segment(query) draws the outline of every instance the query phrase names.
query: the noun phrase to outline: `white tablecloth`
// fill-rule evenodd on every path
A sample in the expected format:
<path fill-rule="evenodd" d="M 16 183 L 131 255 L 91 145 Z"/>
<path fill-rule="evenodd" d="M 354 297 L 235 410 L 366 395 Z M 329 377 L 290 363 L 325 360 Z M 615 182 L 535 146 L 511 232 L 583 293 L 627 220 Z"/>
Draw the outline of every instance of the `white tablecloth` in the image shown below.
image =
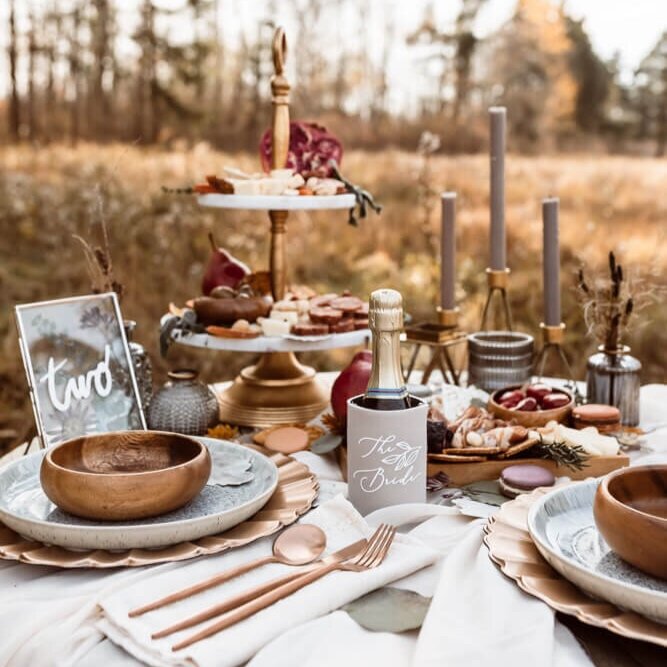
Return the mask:
<path fill-rule="evenodd" d="M 337 611 L 294 628 L 268 644 L 248 664 L 252 667 L 309 667 L 379 665 L 426 667 L 441 665 L 490 665 L 496 667 L 529 664 L 562 667 L 586 666 L 592 663 L 568 629 L 560 624 L 546 605 L 523 592 L 501 574 L 491 562 L 481 541 L 483 521 L 451 513 L 451 509 L 430 505 L 384 509 L 367 517 L 371 524 L 386 520 L 406 525 L 418 523 L 417 535 L 444 555 L 438 564 L 394 584 L 434 598 L 422 630 L 400 634 L 375 633 L 362 629 L 345 612 Z M 0 561 L 0 667 L 47 667 L 51 665 L 85 667 L 127 667 L 142 664 L 106 639 L 95 626 L 100 614 L 95 601 L 137 574 L 131 570 L 105 571 L 86 570 L 68 571 Z M 667 385 L 651 385 L 641 388 L 641 425 L 646 428 L 666 420 Z M 332 494 L 342 488 L 339 469 L 332 461 L 306 452 L 296 455 L 319 475 L 324 494 Z M 645 436 L 646 447 L 632 454 L 633 463 L 667 462 L 667 425 Z M 180 564 L 166 564 L 155 568 L 176 568 Z"/>

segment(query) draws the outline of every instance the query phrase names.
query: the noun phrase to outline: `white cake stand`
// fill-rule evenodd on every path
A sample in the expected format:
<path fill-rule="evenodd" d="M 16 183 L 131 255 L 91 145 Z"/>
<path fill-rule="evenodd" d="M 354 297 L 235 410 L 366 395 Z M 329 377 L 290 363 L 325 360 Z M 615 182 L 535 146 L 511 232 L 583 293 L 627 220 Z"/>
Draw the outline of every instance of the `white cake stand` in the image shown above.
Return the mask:
<path fill-rule="evenodd" d="M 299 363 L 294 352 L 323 350 L 361 345 L 369 341 L 368 329 L 314 338 L 259 337 L 254 339 L 231 339 L 215 337 L 205 334 L 184 334 L 176 331 L 173 336 L 176 343 L 207 349 L 234 352 L 254 352 L 260 355 L 258 363 L 242 370 L 230 387 L 219 393 L 220 417 L 222 421 L 236 424 L 258 426 L 308 421 L 322 412 L 329 403 L 329 391 L 317 381 L 315 370 Z M 205 194 L 198 197 L 200 206 L 222 209 L 268 210 L 270 221 L 270 267 L 272 295 L 276 301 L 284 298 L 287 282 L 286 235 L 286 221 L 290 211 L 305 210 L 345 210 L 355 207 L 355 196 L 351 194 L 328 196 L 276 196 L 221 194 Z M 272 49 L 275 74 L 271 80 L 273 117 L 272 122 L 272 169 L 280 169 L 286 166 L 290 134 L 288 98 L 290 87 L 283 73 L 286 50 L 285 36 L 281 27 L 275 31 Z"/>

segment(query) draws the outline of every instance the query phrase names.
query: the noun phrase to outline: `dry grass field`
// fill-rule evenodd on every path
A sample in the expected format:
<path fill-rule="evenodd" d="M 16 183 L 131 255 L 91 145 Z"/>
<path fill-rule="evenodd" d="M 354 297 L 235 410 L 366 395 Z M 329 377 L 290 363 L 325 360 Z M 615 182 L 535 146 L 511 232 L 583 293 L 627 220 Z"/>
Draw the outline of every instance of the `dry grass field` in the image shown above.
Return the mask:
<path fill-rule="evenodd" d="M 168 152 L 131 147 L 90 145 L 73 149 L 61 146 L 4 148 L 0 155 L 0 430 L 16 430 L 15 440 L 26 436 L 32 422 L 12 315 L 13 304 L 88 292 L 90 288 L 82 251 L 72 234 L 90 238 L 95 229 L 99 201 L 103 201 L 117 276 L 124 286 L 123 315 L 138 321 L 137 338 L 150 349 L 160 382 L 168 365 L 195 363 L 208 381 L 230 377 L 247 360 L 235 355 L 214 356 L 172 348 L 167 360 L 159 360 L 157 322 L 170 301 L 181 303 L 198 292 L 202 270 L 208 256 L 207 231 L 214 230 L 219 242 L 254 268 L 266 268 L 268 219 L 258 212 L 223 212 L 200 209 L 190 196 L 163 194 L 161 186 L 185 186 L 228 165 L 256 169 L 256 156 L 220 154 L 204 146 Z M 397 286 L 404 294 L 407 308 L 417 319 L 429 316 L 437 300 L 439 205 L 437 193 L 445 189 L 458 191 L 458 272 L 464 325 L 473 330 L 478 325 L 485 284 L 484 273 L 488 252 L 488 159 L 484 156 L 422 158 L 416 154 L 388 151 L 381 153 L 349 152 L 342 163 L 348 177 L 370 189 L 384 206 L 383 215 L 363 220 L 359 229 L 348 226 L 345 213 L 293 214 L 288 223 L 288 248 L 292 280 L 323 290 L 348 288 L 365 297 L 375 286 Z M 593 345 L 588 339 L 572 287 L 579 264 L 602 265 L 609 250 L 614 249 L 629 272 L 664 288 L 667 274 L 667 196 L 667 161 L 604 156 L 530 157 L 509 156 L 507 166 L 507 212 L 512 304 L 518 328 L 536 333 L 542 315 L 540 198 L 551 194 L 561 197 L 563 312 L 569 330 L 568 348 L 580 376 Z M 667 373 L 667 311 L 659 298 L 641 314 L 642 323 L 627 341 L 644 364 L 644 382 L 665 380 Z M 349 351 L 309 359 L 323 369 L 344 364 Z"/>

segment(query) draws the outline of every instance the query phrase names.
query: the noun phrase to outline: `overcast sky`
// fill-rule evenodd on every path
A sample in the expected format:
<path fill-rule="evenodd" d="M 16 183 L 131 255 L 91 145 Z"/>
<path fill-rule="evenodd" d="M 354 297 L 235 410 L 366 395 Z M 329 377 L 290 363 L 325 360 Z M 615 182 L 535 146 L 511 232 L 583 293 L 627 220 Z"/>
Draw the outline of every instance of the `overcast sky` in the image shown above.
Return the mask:
<path fill-rule="evenodd" d="M 596 51 L 605 59 L 611 58 L 617 51 L 620 55 L 624 79 L 629 80 L 633 70 L 667 28 L 667 0 L 564 0 L 565 8 L 572 16 L 583 19 Z M 404 45 L 404 37 L 415 29 L 421 18 L 423 9 L 431 0 L 370 0 L 370 16 L 365 30 L 361 33 L 357 25 L 349 25 L 350 19 L 343 16 L 338 26 L 332 26 L 333 49 L 339 40 L 358 39 L 362 33 L 372 53 L 381 54 L 387 16 L 393 15 L 396 28 L 396 50 L 389 65 L 389 81 L 394 94 L 405 99 L 423 85 L 414 74 L 414 57 Z M 267 0 L 220 0 L 221 12 L 219 17 L 222 33 L 229 44 L 236 43 L 241 30 L 247 31 L 249 37 L 254 36 L 257 19 L 265 15 Z M 495 29 L 510 17 L 516 5 L 516 0 L 490 0 L 479 15 L 476 30 L 479 36 L 484 36 Z M 0 90 L 6 91 L 8 84 L 6 50 L 8 1 L 0 0 Z M 119 19 L 125 32 L 131 31 L 138 18 L 137 10 L 140 0 L 115 0 L 114 4 L 119 11 Z M 460 4 L 459 0 L 435 0 L 436 15 L 443 25 L 454 18 Z M 292 2 L 275 0 L 281 23 L 285 25 L 288 36 L 297 32 L 293 27 L 291 12 L 282 12 L 281 7 L 292 7 Z M 156 4 L 164 6 L 183 6 L 186 0 L 156 0 Z M 132 43 L 126 37 L 119 45 L 120 52 L 133 49 Z M 181 21 L 175 30 L 187 37 L 188 26 Z M 28 6 L 28 0 L 16 0 L 20 12 Z M 48 0 L 36 0 L 38 4 Z M 308 0 L 301 0 L 303 6 Z"/>

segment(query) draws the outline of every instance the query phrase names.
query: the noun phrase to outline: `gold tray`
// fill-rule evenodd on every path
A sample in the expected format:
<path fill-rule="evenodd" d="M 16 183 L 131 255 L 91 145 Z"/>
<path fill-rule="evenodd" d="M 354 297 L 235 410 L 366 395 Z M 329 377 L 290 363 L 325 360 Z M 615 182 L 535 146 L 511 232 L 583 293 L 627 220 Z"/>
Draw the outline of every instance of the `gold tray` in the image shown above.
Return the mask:
<path fill-rule="evenodd" d="M 270 535 L 293 522 L 310 509 L 317 495 L 319 485 L 315 476 L 307 466 L 290 457 L 277 453 L 270 453 L 270 457 L 278 468 L 278 485 L 272 497 L 260 511 L 244 522 L 223 533 L 158 549 L 135 549 L 119 552 L 110 552 L 101 550 L 87 551 L 73 551 L 28 540 L 24 538 L 0 522 L 0 559 L 11 560 L 38 565 L 54 566 L 64 568 L 90 568 L 135 567 L 188 559 L 204 555 L 216 554 L 232 548 L 243 546 L 259 538 Z M 260 452 L 268 451 L 256 447 Z"/>
<path fill-rule="evenodd" d="M 574 616 L 583 623 L 603 628 L 624 637 L 646 641 L 667 648 L 667 626 L 652 621 L 633 612 L 626 612 L 609 603 L 592 599 L 554 570 L 539 553 L 528 533 L 527 524 L 528 512 L 533 502 L 551 489 L 538 489 L 532 493 L 520 496 L 516 499 L 503 504 L 500 510 L 486 525 L 484 542 L 488 549 L 491 560 L 498 565 L 503 573 L 515 581 L 522 590 L 540 599 L 557 611 Z"/>

